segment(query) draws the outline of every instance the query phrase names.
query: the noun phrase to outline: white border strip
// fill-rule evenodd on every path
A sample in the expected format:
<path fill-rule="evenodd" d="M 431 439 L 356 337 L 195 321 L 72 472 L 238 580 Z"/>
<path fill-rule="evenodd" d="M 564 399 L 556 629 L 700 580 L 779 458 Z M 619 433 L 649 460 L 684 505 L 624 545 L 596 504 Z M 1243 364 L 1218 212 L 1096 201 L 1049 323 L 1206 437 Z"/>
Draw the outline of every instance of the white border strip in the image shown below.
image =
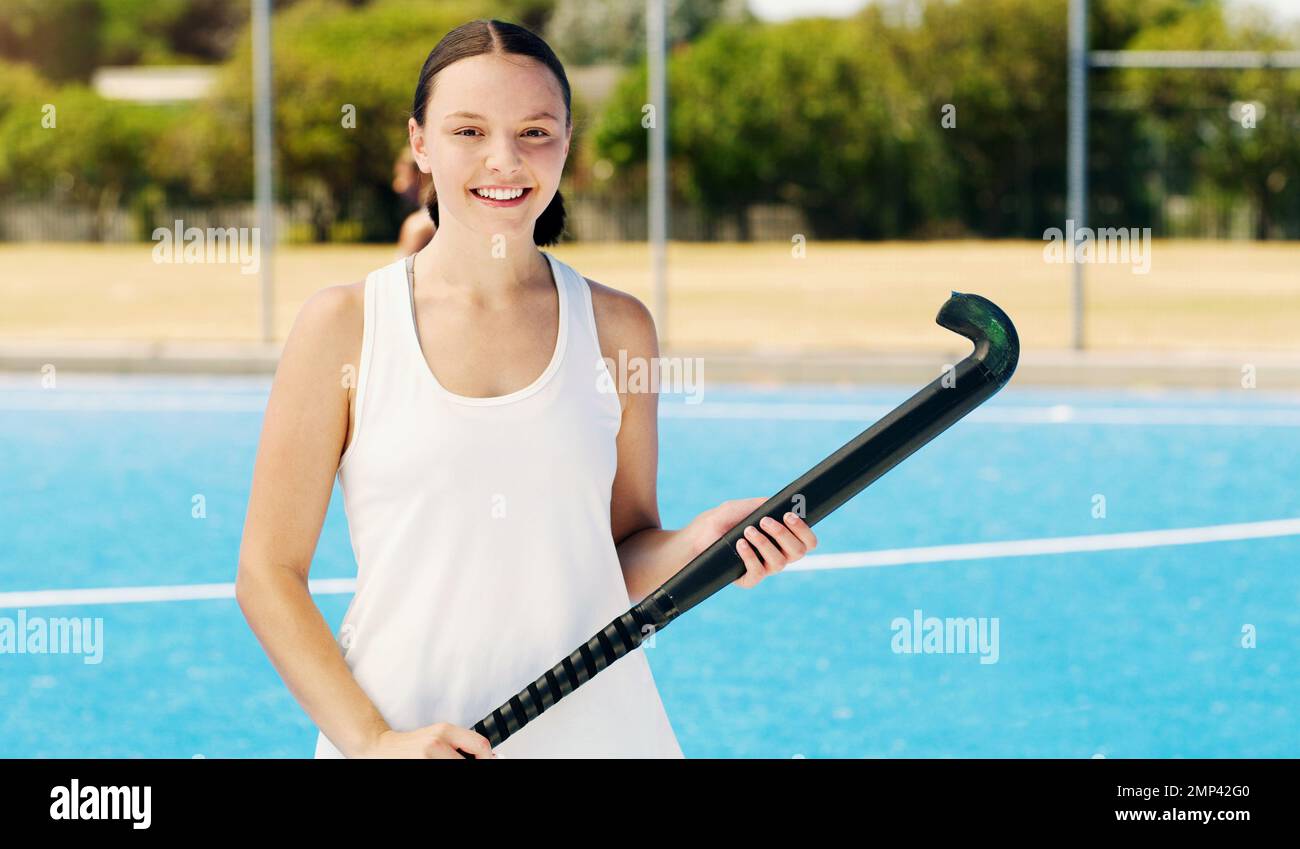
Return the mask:
<path fill-rule="evenodd" d="M 1292 536 L 1300 536 L 1300 517 L 1255 522 L 1160 530 L 911 548 L 808 556 L 787 568 L 794 571 L 875 567 L 982 559 L 1132 549 Z M 235 598 L 235 583 L 25 591 L 0 593 L 0 609 L 218 599 Z M 316 595 L 355 593 L 356 580 L 351 578 L 309 580 L 309 590 Z"/>

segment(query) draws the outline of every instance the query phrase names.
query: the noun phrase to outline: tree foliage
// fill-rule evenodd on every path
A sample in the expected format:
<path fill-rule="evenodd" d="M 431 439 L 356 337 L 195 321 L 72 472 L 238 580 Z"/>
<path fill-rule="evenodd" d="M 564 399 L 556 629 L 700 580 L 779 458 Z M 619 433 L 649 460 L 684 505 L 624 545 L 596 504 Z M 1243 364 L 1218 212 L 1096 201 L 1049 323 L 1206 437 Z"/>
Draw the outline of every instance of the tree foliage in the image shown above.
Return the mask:
<path fill-rule="evenodd" d="M 677 199 L 742 222 L 751 204 L 781 202 L 799 205 L 820 237 L 884 238 L 965 234 L 1036 237 L 1065 217 L 1066 0 L 879 0 L 851 18 L 756 22 L 736 0 L 670 2 L 668 141 L 672 185 Z M 5 196 L 55 198 L 90 205 L 247 201 L 252 196 L 252 66 L 245 0 L 9 0 L 0 11 L 0 191 Z M 363 237 L 388 240 L 403 212 L 390 191 L 393 157 L 403 144 L 418 69 L 439 37 L 473 17 L 499 17 L 543 30 L 569 63 L 611 59 L 627 64 L 613 95 L 588 119 L 583 92 L 574 90 L 575 141 L 570 168 L 585 193 L 628 201 L 643 198 L 649 119 L 663 119 L 647 102 L 642 3 L 608 0 L 277 0 L 274 28 L 275 122 L 279 197 L 311 205 L 315 238 L 327 238 L 339 218 L 363 221 Z M 1257 208 L 1261 237 L 1280 224 L 1300 233 L 1300 71 L 1158 71 L 1097 69 L 1090 76 L 1090 220 L 1102 226 L 1160 226 L 1165 198 L 1177 193 Z M 1296 50 L 1299 45 L 1265 19 L 1226 13 L 1221 0 L 1093 0 L 1089 27 L 1093 48 Z M 217 91 L 199 103 L 161 107 L 105 101 L 84 84 L 98 63 L 220 60 Z M 52 106 L 58 127 L 42 123 Z"/>

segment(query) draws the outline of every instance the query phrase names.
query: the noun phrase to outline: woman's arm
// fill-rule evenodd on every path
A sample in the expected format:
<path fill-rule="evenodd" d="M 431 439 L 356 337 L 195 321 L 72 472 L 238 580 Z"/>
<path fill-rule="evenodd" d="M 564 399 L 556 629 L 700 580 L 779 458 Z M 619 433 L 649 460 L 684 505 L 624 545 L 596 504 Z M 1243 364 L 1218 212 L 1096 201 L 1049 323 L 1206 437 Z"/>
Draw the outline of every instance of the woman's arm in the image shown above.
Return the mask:
<path fill-rule="evenodd" d="M 623 411 L 617 442 L 618 464 L 611 495 L 611 528 L 631 601 L 634 605 L 695 557 L 694 542 L 681 531 L 662 529 L 657 500 L 658 435 L 657 430 L 658 391 L 628 391 L 628 386 L 617 386 Z M 597 284 L 592 286 L 597 323 L 603 340 L 601 353 L 617 362 L 619 349 L 626 350 L 629 367 L 658 356 L 657 336 L 651 312 L 635 297 Z"/>
<path fill-rule="evenodd" d="M 320 729 L 345 755 L 353 756 L 366 750 L 389 726 L 352 676 L 328 625 L 308 593 L 308 574 L 331 494 L 349 423 L 349 382 L 344 367 L 359 362 L 363 316 L 363 284 L 327 287 L 313 295 L 301 308 L 279 361 L 263 423 L 240 550 L 236 594 L 241 610 L 288 688 Z"/>
<path fill-rule="evenodd" d="M 355 679 L 308 589 L 308 574 L 342 454 L 349 437 L 350 397 L 358 373 L 364 321 L 364 283 L 324 288 L 303 304 L 280 358 L 263 424 L 240 551 L 236 595 L 243 613 L 287 687 L 326 737 L 347 757 L 401 757 L 465 759 L 461 751 L 483 758 L 495 757 L 486 736 L 443 721 L 409 731 L 393 731 Z"/>
<path fill-rule="evenodd" d="M 661 528 L 657 497 L 658 423 L 658 386 L 642 392 L 627 392 L 628 387 L 618 386 L 624 412 L 617 442 L 618 464 L 611 500 L 611 526 L 631 603 L 638 603 L 766 501 L 765 497 L 729 500 L 696 516 L 688 526 L 676 531 Z M 617 350 L 626 348 L 628 365 L 642 362 L 646 368 L 659 357 L 657 334 L 651 312 L 635 297 L 594 283 L 593 295 L 598 326 L 611 343 L 601 343 L 604 355 L 618 361 Z M 789 513 L 784 523 L 763 523 L 765 534 L 752 527 L 737 548 L 747 573 L 734 583 L 748 589 L 816 547 L 816 536 L 802 519 Z"/>

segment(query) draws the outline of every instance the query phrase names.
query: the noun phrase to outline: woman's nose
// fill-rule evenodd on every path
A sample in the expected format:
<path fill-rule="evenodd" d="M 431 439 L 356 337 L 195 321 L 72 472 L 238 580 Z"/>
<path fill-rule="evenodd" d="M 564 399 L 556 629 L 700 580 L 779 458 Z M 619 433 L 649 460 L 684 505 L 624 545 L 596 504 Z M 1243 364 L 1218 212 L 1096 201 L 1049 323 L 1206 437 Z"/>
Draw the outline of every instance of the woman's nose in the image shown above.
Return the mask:
<path fill-rule="evenodd" d="M 493 144 L 486 163 L 490 170 L 505 175 L 509 175 L 519 171 L 521 161 L 514 139 L 505 138 Z"/>

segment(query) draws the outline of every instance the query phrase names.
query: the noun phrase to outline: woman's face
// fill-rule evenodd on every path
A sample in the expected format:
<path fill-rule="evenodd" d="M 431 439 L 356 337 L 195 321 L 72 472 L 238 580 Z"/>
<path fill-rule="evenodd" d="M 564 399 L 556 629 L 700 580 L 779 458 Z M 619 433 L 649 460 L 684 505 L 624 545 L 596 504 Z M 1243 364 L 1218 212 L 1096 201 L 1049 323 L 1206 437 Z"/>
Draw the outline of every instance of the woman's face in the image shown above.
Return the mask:
<path fill-rule="evenodd" d="M 431 174 L 438 198 L 440 220 L 451 218 L 480 233 L 532 237 L 533 225 L 555 196 L 568 152 L 571 132 L 566 126 L 564 100 L 557 80 L 544 64 L 526 57 L 485 55 L 459 60 L 438 73 L 422 128 L 411 118 L 409 128 L 413 152 L 420 170 Z M 486 199 L 473 190 L 487 188 L 526 188 L 519 199 Z"/>

